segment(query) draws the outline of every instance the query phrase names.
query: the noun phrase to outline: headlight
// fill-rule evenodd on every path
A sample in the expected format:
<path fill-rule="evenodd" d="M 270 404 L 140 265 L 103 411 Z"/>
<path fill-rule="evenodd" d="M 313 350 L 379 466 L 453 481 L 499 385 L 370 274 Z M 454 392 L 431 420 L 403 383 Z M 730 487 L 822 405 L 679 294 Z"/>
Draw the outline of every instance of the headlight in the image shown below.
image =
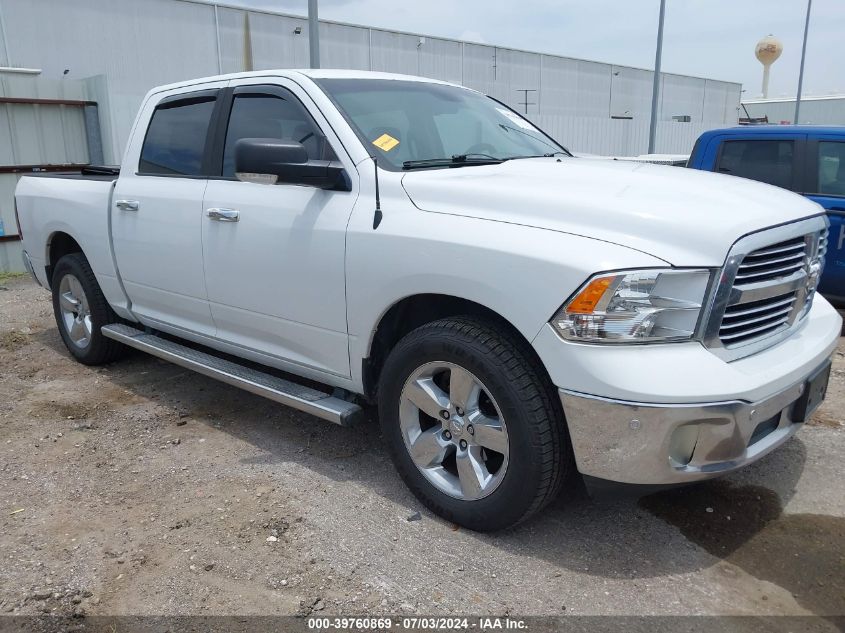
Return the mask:
<path fill-rule="evenodd" d="M 568 340 L 598 343 L 616 343 L 690 340 L 694 337 L 711 274 L 709 270 L 649 270 L 601 273 L 591 278 L 554 316 L 551 323 L 562 337 Z"/>

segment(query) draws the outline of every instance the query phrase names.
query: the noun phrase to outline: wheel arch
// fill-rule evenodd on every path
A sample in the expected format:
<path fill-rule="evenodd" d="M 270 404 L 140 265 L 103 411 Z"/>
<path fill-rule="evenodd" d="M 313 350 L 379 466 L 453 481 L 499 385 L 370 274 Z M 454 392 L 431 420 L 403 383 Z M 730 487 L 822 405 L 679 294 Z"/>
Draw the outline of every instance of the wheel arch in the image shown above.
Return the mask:
<path fill-rule="evenodd" d="M 84 255 L 84 251 L 77 240 L 67 232 L 60 230 L 55 230 L 47 239 L 45 250 L 45 268 L 48 285 L 52 286 L 52 281 L 53 271 L 57 262 L 65 255 L 78 252 Z"/>
<path fill-rule="evenodd" d="M 406 334 L 427 323 L 445 318 L 459 316 L 471 316 L 483 321 L 491 322 L 503 329 L 536 361 L 537 365 L 542 370 L 545 379 L 551 380 L 543 364 L 528 340 L 513 323 L 493 309 L 474 301 L 453 295 L 434 293 L 422 293 L 407 296 L 393 303 L 381 316 L 376 326 L 368 348 L 368 354 L 362 361 L 362 377 L 365 397 L 370 401 L 375 401 L 381 370 L 388 355 L 393 348 Z"/>

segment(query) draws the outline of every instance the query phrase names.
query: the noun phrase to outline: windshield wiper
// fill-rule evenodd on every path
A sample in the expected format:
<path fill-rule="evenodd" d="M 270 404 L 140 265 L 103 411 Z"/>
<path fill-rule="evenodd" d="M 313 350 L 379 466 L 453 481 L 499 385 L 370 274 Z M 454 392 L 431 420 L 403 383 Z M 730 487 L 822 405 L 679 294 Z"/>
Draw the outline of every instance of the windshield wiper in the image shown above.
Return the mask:
<path fill-rule="evenodd" d="M 512 160 L 534 158 L 538 158 L 542 157 L 549 158 L 553 157 L 559 154 L 566 156 L 570 156 L 566 152 L 560 151 L 534 155 L 517 155 L 508 157 L 508 160 Z"/>
<path fill-rule="evenodd" d="M 542 139 L 535 136 L 527 131 L 518 129 L 514 127 L 499 123 L 499 127 L 506 131 L 510 130 L 518 133 L 527 136 L 533 140 L 537 141 L 555 150 L 553 153 L 563 153 L 561 150 L 556 148 L 556 146 Z"/>
<path fill-rule="evenodd" d="M 408 170 L 420 168 L 445 166 L 448 167 L 457 167 L 475 165 L 479 165 L 498 164 L 504 162 L 508 158 L 498 158 L 485 154 L 460 154 L 449 157 L 403 161 L 403 170 Z"/>

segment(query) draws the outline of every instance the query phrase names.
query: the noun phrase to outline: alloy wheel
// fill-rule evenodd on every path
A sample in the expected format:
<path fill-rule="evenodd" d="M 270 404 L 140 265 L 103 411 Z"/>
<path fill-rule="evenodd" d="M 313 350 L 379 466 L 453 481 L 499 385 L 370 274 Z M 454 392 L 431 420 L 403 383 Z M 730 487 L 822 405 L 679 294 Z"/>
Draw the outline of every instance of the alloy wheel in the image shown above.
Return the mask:
<path fill-rule="evenodd" d="M 67 274 L 60 280 L 59 291 L 59 304 L 62 321 L 69 338 L 74 345 L 80 348 L 86 348 L 90 343 L 93 329 L 89 303 L 81 283 L 73 274 Z"/>
<path fill-rule="evenodd" d="M 446 361 L 426 363 L 414 371 L 404 385 L 400 400 L 400 424 L 404 443 L 413 462 L 428 481 L 443 493 L 460 500 L 477 500 L 490 495 L 500 484 L 508 467 L 509 447 L 507 428 L 499 407 L 492 395 L 478 377 L 463 367 Z"/>

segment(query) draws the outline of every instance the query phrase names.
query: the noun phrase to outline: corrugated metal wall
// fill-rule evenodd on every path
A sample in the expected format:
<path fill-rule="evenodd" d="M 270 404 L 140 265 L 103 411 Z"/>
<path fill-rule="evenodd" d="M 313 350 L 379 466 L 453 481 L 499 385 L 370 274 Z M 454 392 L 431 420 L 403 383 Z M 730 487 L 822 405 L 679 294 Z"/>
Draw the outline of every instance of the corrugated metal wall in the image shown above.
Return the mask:
<path fill-rule="evenodd" d="M 0 103 L 0 166 L 85 164 L 89 161 L 83 108 L 77 106 Z M 87 83 L 70 80 L 51 80 L 35 77 L 0 73 L 0 97 L 86 101 L 91 99 L 91 91 Z M 14 191 L 19 175 L 14 173 L 0 173 L 0 236 L 17 235 L 17 230 L 14 215 Z M 19 242 L 1 242 L 0 247 L 0 271 L 22 270 Z"/>
<path fill-rule="evenodd" d="M 108 0 L 76 0 L 69 2 L 62 0 L 0 1 L 8 41 L 6 45 L 12 65 L 41 68 L 44 78 L 59 78 L 67 68 L 69 80 L 104 75 L 108 85 L 108 127 L 112 132 L 105 161 L 118 162 L 142 97 L 152 86 L 194 77 L 208 76 L 218 72 L 214 8 L 206 5 L 168 0 Z"/>
<path fill-rule="evenodd" d="M 826 98 L 802 98 L 799 117 L 801 124 L 832 125 L 845 125 L 845 95 Z M 751 117 L 756 117 L 768 116 L 770 123 L 792 122 L 794 118 L 795 99 L 771 101 L 746 102 L 745 105 Z"/>
<path fill-rule="evenodd" d="M 85 163 L 88 159 L 83 111 L 80 107 L 52 105 L 0 104 L 0 165 L 7 165 Z M 50 80 L 41 78 L 0 73 L 0 97 L 83 101 L 90 100 L 90 91 L 86 83 L 72 80 Z"/>
<path fill-rule="evenodd" d="M 68 68 L 70 79 L 100 75 L 97 99 L 101 105 L 107 161 L 118 162 L 142 97 L 152 86 L 180 80 L 249 69 L 308 67 L 308 31 L 306 18 L 226 7 L 192 0 L 0 0 L 0 7 L 8 39 L 0 48 L 0 54 L 10 58 L 3 63 L 42 68 L 44 77 L 58 77 Z M 636 122 L 649 120 L 652 75 L 651 71 L 439 38 L 322 21 L 320 26 L 322 66 L 416 74 L 464 84 L 500 99 L 524 113 L 525 88 L 529 90 L 527 112 L 534 116 L 561 118 L 549 127 L 562 130 L 572 127 L 571 119 L 630 117 Z M 733 83 L 664 74 L 661 102 L 661 120 L 680 114 L 712 127 L 736 122 L 741 86 Z M 585 151 L 598 153 L 603 146 L 584 139 Z M 667 140 L 658 135 L 658 150 L 669 151 Z M 645 140 L 632 151 L 645 152 Z M 573 146 L 573 140 L 561 135 L 562 142 Z"/>
<path fill-rule="evenodd" d="M 633 156 L 644 153 L 648 142 L 649 120 L 609 119 L 561 117 L 542 115 L 531 118 L 551 136 L 565 140 L 564 145 L 569 149 L 578 153 L 583 153 L 614 156 Z M 677 154 L 690 154 L 695 141 L 701 133 L 716 126 L 704 122 L 680 123 L 672 121 L 658 121 L 657 136 L 660 140 L 658 153 Z"/>
<path fill-rule="evenodd" d="M 571 117 L 584 116 L 588 112 L 590 116 L 609 118 L 611 114 L 610 105 L 612 67 L 602 63 L 546 56 L 543 59 L 542 80 L 543 92 L 540 96 L 544 115 Z"/>

